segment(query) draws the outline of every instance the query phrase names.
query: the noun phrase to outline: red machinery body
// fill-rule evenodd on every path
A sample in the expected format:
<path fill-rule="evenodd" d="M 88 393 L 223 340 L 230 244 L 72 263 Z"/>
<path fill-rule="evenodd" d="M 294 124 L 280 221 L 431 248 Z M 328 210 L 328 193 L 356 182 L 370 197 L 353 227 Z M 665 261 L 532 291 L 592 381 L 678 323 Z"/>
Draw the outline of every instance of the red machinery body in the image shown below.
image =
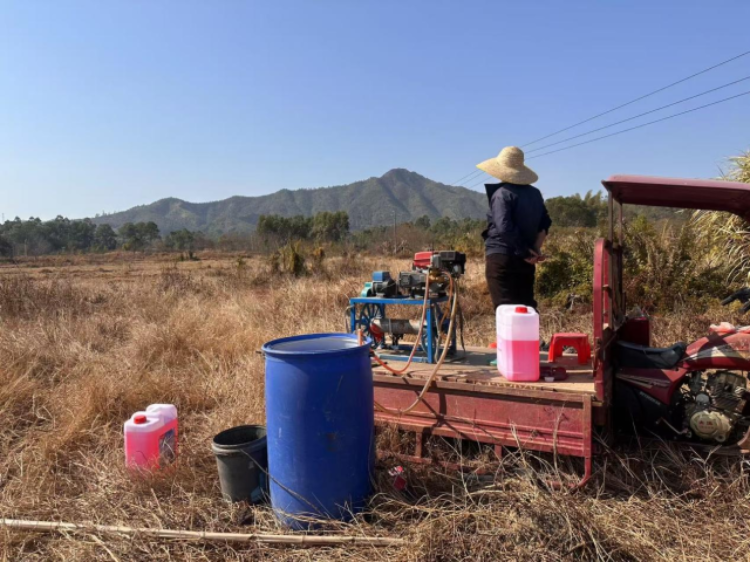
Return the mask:
<path fill-rule="evenodd" d="M 687 355 L 681 366 L 688 370 L 725 369 L 750 372 L 750 331 L 741 330 L 727 335 L 713 334 L 693 342 L 687 349 Z"/>
<path fill-rule="evenodd" d="M 690 441 L 711 446 L 736 444 L 743 453 L 750 445 L 750 394 L 747 377 L 750 367 L 750 329 L 737 329 L 725 323 L 710 328 L 709 335 L 687 345 L 680 343 L 658 350 L 649 346 L 650 329 L 646 318 L 628 318 L 622 286 L 622 205 L 627 204 L 673 207 L 730 212 L 750 221 L 750 185 L 732 182 L 622 176 L 614 176 L 603 182 L 609 193 L 610 218 L 609 239 L 598 243 L 595 259 L 595 333 L 603 348 L 600 356 L 611 376 L 606 378 L 609 424 L 624 431 Z M 750 289 L 742 289 L 722 302 L 727 305 L 737 299 L 746 304 L 750 299 Z M 615 241 L 615 209 L 619 212 L 619 240 Z"/>
<path fill-rule="evenodd" d="M 696 371 L 723 370 L 750 372 L 750 334 L 746 331 L 724 335 L 714 334 L 700 339 L 688 346 L 685 356 L 674 369 L 668 369 L 620 367 L 617 371 L 616 378 L 639 387 L 647 394 L 667 405 L 673 401 L 673 397 L 682 385 L 689 374 Z"/>
<path fill-rule="evenodd" d="M 672 370 L 654 369 L 638 369 L 625 367 L 618 370 L 616 375 L 618 380 L 624 381 L 632 385 L 640 388 L 645 393 L 666 405 L 670 404 L 675 393 L 683 383 L 688 370 L 681 368 Z"/>
<path fill-rule="evenodd" d="M 413 263 L 413 269 L 427 269 L 430 267 L 432 258 L 435 252 L 431 251 L 424 251 L 415 253 Z"/>

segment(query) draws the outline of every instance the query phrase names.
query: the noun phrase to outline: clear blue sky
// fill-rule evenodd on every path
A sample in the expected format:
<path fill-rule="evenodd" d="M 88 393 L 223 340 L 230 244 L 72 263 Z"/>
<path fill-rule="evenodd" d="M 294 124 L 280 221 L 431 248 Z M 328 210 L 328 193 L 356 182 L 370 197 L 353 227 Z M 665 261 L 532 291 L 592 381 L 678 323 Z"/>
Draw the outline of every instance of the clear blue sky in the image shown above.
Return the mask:
<path fill-rule="evenodd" d="M 0 212 L 6 216 L 78 217 L 119 210 L 171 196 L 198 202 L 279 190 L 344 184 L 402 166 L 444 183 L 456 180 L 505 145 L 524 143 L 749 49 L 750 1 L 568 1 L 564 2 L 396 1 L 74 1 L 0 0 Z M 538 185 L 547 197 L 599 188 L 599 180 L 615 172 L 696 177 L 714 177 L 726 157 L 750 148 L 750 96 L 638 131 L 529 162 L 541 176 Z M 594 123 L 602 125 L 750 74 L 750 55 Z M 750 89 L 750 81 L 664 113 L 669 113 Z"/>

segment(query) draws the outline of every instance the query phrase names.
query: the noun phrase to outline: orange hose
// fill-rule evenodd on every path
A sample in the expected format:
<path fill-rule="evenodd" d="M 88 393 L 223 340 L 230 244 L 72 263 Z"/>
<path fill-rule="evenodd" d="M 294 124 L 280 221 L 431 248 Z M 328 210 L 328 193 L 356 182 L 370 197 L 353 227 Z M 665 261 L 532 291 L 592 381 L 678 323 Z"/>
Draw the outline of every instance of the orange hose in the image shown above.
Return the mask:
<path fill-rule="evenodd" d="M 416 337 L 416 341 L 413 346 L 407 362 L 403 369 L 399 370 L 393 369 L 384 362 L 372 350 L 371 353 L 378 364 L 393 374 L 400 375 L 406 373 L 410 366 L 416 353 L 417 348 L 422 336 L 428 305 L 429 295 L 429 278 L 428 276 L 425 287 L 425 292 L 419 329 Z M 452 285 L 452 277 L 451 279 L 451 287 Z"/>
<path fill-rule="evenodd" d="M 373 404 L 380 410 L 392 414 L 401 415 L 409 412 L 415 408 L 419 403 L 423 401 L 425 395 L 432 384 L 446 357 L 449 347 L 448 343 L 453 332 L 457 308 L 458 294 L 458 288 L 456 287 L 454 292 L 454 279 L 449 274 L 450 282 L 450 290 L 453 300 L 451 307 L 451 315 L 445 344 L 439 360 L 416 399 L 410 406 L 402 410 L 391 410 L 383 406 L 376 401 Z M 373 351 L 373 355 L 378 363 L 385 368 L 395 374 L 403 374 L 408 367 L 413 357 L 413 352 L 409 362 L 403 371 L 397 372 L 390 368 L 377 357 Z M 361 330 L 358 336 L 360 343 L 362 342 Z M 429 287 L 427 285 L 426 290 L 426 296 Z M 414 349 L 417 348 L 415 343 Z"/>

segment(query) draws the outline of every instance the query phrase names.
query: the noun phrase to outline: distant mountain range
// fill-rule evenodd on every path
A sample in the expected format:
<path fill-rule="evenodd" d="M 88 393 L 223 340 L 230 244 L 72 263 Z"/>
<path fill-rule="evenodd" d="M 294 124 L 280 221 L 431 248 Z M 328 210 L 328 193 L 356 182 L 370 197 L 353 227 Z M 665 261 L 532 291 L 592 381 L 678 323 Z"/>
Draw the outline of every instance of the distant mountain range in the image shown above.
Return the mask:
<path fill-rule="evenodd" d="M 236 196 L 220 201 L 204 203 L 192 203 L 175 198 L 169 198 L 92 219 L 96 224 L 107 223 L 116 229 L 128 222 L 156 222 L 162 234 L 184 228 L 212 235 L 249 232 L 254 230 L 261 215 L 275 214 L 285 216 L 303 215 L 308 216 L 324 211 L 345 211 L 349 214 L 351 230 L 359 230 L 375 226 L 393 224 L 395 210 L 398 223 L 416 220 L 425 214 L 433 219 L 443 216 L 454 218 L 483 218 L 487 209 L 486 194 L 437 182 L 405 169 L 393 169 L 378 178 L 374 177 L 347 185 L 312 189 L 283 190 L 267 195 L 252 197 Z"/>

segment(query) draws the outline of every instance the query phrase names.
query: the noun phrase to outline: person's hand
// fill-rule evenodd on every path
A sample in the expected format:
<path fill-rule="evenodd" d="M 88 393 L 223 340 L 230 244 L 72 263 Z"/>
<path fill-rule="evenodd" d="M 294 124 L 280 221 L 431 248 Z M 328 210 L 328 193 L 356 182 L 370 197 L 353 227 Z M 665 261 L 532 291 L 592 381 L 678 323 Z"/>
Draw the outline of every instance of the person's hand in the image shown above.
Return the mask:
<path fill-rule="evenodd" d="M 533 249 L 530 249 L 529 252 L 531 256 L 525 259 L 526 262 L 533 265 L 540 263 L 546 260 L 548 257 Z"/>
<path fill-rule="evenodd" d="M 535 265 L 539 261 L 541 257 L 539 253 L 532 249 L 529 249 L 530 257 L 525 258 L 525 261 L 530 264 Z"/>

